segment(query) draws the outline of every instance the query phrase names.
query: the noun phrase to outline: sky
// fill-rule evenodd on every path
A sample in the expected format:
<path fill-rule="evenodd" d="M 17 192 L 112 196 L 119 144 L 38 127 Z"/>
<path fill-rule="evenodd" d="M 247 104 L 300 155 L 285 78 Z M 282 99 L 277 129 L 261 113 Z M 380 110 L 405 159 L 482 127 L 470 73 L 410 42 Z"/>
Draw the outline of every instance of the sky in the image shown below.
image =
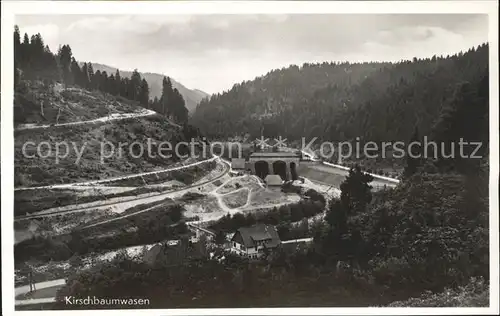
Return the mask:
<path fill-rule="evenodd" d="M 417 57 L 453 54 L 485 42 L 488 38 L 488 21 L 486 15 L 446 14 L 415 14 L 393 15 L 371 14 L 358 15 L 348 14 L 261 15 L 48 15 L 16 16 L 16 22 L 22 34 L 41 34 L 45 42 L 55 53 L 60 45 L 69 44 L 76 59 L 104 64 L 124 70 L 132 70 L 136 68 L 141 72 L 161 73 L 169 76 L 191 89 L 199 89 L 209 93 L 222 92 L 231 88 L 234 84 L 263 75 L 274 69 L 307 62 L 342 61 L 395 61 Z"/>

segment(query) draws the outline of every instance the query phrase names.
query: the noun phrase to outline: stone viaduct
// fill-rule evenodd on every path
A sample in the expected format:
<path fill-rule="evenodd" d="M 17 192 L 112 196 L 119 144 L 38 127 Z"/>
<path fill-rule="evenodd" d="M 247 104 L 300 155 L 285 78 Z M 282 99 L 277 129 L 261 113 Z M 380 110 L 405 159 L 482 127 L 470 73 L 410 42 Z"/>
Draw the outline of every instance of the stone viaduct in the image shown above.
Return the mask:
<path fill-rule="evenodd" d="M 278 174 L 284 180 L 295 180 L 298 178 L 297 173 L 297 169 L 301 160 L 302 156 L 300 152 L 289 152 L 279 151 L 277 152 L 255 152 L 250 155 L 248 163 L 252 173 L 264 179 L 269 174 Z"/>

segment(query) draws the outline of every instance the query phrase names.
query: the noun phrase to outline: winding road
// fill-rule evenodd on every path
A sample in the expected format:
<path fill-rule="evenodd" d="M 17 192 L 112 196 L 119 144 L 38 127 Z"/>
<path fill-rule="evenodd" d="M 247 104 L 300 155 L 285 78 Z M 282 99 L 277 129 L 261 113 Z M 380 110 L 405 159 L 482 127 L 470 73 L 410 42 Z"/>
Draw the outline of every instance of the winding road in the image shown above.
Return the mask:
<path fill-rule="evenodd" d="M 105 117 L 101 117 L 96 119 L 91 120 L 71 122 L 65 123 L 44 125 L 34 124 L 22 124 L 15 128 L 14 127 L 14 131 L 31 130 L 41 129 L 45 129 L 57 127 L 71 126 L 89 124 L 108 122 L 110 121 L 126 119 L 143 117 L 153 115 L 158 113 L 148 109 L 143 109 L 136 113 L 115 113 Z"/>
<path fill-rule="evenodd" d="M 231 171 L 230 163 L 218 156 L 214 155 L 214 157 L 186 165 L 179 166 L 156 171 L 146 172 L 105 179 L 64 184 L 47 185 L 43 186 L 14 188 L 14 191 L 20 191 L 68 188 L 74 187 L 89 186 L 90 190 L 93 186 L 114 181 L 141 177 L 149 175 L 179 170 L 191 167 L 212 161 L 222 162 L 223 172 L 218 176 L 209 180 L 169 191 L 150 194 L 146 196 L 134 197 L 127 199 L 119 199 L 118 201 L 106 202 L 99 201 L 73 205 L 57 208 L 59 210 L 50 211 L 50 209 L 32 214 L 16 217 L 15 221 L 26 219 L 36 218 L 84 211 L 92 209 L 107 207 L 120 204 L 154 199 L 154 200 L 166 197 L 171 194 L 198 188 L 218 180 Z M 34 125 L 27 124 L 17 127 L 14 131 L 53 128 L 56 127 L 88 124 L 148 116 L 158 114 L 152 110 L 144 109 L 139 112 L 135 113 L 112 114 L 108 116 L 92 120 L 65 123 L 48 125 Z"/>
<path fill-rule="evenodd" d="M 64 184 L 50 185 L 33 187 L 15 188 L 14 191 L 38 190 L 43 189 L 68 188 L 79 186 L 88 186 L 97 185 L 110 182 L 139 177 L 173 171 L 179 170 L 191 167 L 198 165 L 218 159 L 220 157 L 217 156 L 186 165 L 175 167 L 154 171 L 139 173 L 111 178 L 81 182 L 77 182 Z"/>
<path fill-rule="evenodd" d="M 41 211 L 34 214 L 20 216 L 15 218 L 14 221 L 36 218 L 79 212 L 98 209 L 111 206 L 125 203 L 136 202 L 135 204 L 141 204 L 140 201 L 153 202 L 167 197 L 172 194 L 199 188 L 216 181 L 229 173 L 231 169 L 227 161 L 220 159 L 217 155 L 213 158 L 200 162 L 184 166 L 182 168 L 186 168 L 201 163 L 213 160 L 215 160 L 222 163 L 223 169 L 220 175 L 214 178 L 176 189 L 164 192 L 149 194 L 146 196 L 132 197 L 128 199 L 121 199 L 118 201 L 106 202 L 99 201 L 62 207 L 63 209 L 55 211 L 49 211 L 47 212 Z M 180 167 L 174 169 L 177 170 L 182 169 Z"/>
<path fill-rule="evenodd" d="M 348 171 L 350 170 L 350 168 L 343 166 L 327 162 L 317 158 L 316 154 L 314 152 L 310 151 L 301 150 L 301 153 L 305 156 L 309 157 L 312 161 L 319 162 L 320 162 L 324 165 L 343 170 Z M 369 173 L 368 173 L 376 179 L 384 180 L 392 183 L 397 184 L 401 181 L 400 180 L 375 174 Z M 297 149 L 287 147 L 286 149 L 296 151 Z"/>
<path fill-rule="evenodd" d="M 53 296 L 49 297 L 37 298 L 15 299 L 15 306 L 30 305 L 39 304 L 54 303 L 57 299 Z M 65 279 L 57 279 L 55 280 L 47 281 L 43 282 L 35 283 L 35 286 L 37 290 L 32 293 L 35 293 L 43 289 L 50 288 L 54 288 L 54 292 L 60 288 L 66 283 Z M 14 292 L 16 297 L 20 296 L 20 295 L 29 293 L 30 289 L 29 285 L 23 285 L 25 286 L 16 287 Z"/>

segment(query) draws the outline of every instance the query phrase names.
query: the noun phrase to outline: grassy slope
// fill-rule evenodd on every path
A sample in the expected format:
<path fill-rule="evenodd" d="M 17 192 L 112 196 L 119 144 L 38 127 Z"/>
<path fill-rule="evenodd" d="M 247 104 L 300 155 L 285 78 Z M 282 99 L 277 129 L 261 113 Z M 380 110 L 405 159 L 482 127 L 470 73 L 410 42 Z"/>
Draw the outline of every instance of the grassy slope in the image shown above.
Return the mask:
<path fill-rule="evenodd" d="M 155 158 L 148 155 L 147 150 L 148 138 L 153 143 L 167 141 L 175 143 L 183 139 L 179 129 L 172 126 L 159 115 L 149 117 L 125 119 L 105 123 L 80 125 L 69 127 L 61 127 L 32 131 L 28 130 L 15 132 L 15 186 L 32 186 L 100 179 L 153 170 L 167 167 L 179 159 L 164 159 L 158 156 Z M 40 157 L 32 144 L 26 147 L 28 156 L 36 156 L 31 159 L 23 154 L 23 145 L 29 141 L 38 144 L 45 142 L 51 145 L 52 156 L 45 158 Z M 119 144 L 132 143 L 136 141 L 143 145 L 145 150 L 142 156 L 135 158 L 130 153 L 129 146 L 125 146 L 121 156 L 118 149 Z M 64 142 L 69 145 L 68 155 L 57 162 L 55 155 L 57 144 Z M 106 154 L 111 146 L 105 145 L 107 141 L 111 143 L 117 148 L 111 158 L 106 159 L 101 153 Z M 64 145 L 59 145 L 61 156 L 67 151 Z M 75 149 L 81 152 L 83 148 L 81 159 L 76 164 L 78 155 Z M 41 147 L 43 154 L 48 153 L 47 147 Z M 140 152 L 133 152 L 134 156 Z"/>
<path fill-rule="evenodd" d="M 14 103 L 14 121 L 16 125 L 21 124 L 31 124 L 35 123 L 42 124 L 64 123 L 96 119 L 114 113 L 127 113 L 137 111 L 141 109 L 136 102 L 113 96 L 96 91 L 89 92 L 83 89 L 72 87 L 66 89 L 60 84 L 50 85 L 45 85 L 38 81 L 23 81 L 21 87 L 15 92 Z M 43 115 L 41 111 L 43 107 Z"/>
<path fill-rule="evenodd" d="M 178 160 L 174 157 L 170 159 L 158 157 L 156 148 L 152 146 L 152 152 L 157 154 L 155 158 L 148 155 L 148 138 L 152 144 L 167 141 L 171 142 L 173 147 L 177 142 L 184 140 L 181 129 L 160 115 L 154 115 L 145 117 L 71 126 L 52 127 L 45 129 L 15 131 L 15 186 L 32 186 L 100 179 L 153 170 L 167 167 Z M 114 113 L 124 113 L 137 112 L 141 108 L 127 100 L 120 100 L 100 92 L 72 89 L 55 92 L 49 87 L 45 87 L 40 83 L 28 82 L 28 85 L 16 93 L 15 111 L 16 123 L 28 123 L 49 124 L 54 123 L 59 108 L 68 109 L 61 112 L 59 123 L 94 119 Z M 129 146 L 125 147 L 120 156 L 118 148 L 119 144 L 132 143 L 136 141 L 144 146 L 144 154 L 138 158 L 132 157 Z M 56 162 L 55 152 L 58 142 L 65 142 L 69 148 L 68 155 Z M 43 142 L 50 144 L 52 155 L 45 158 L 38 157 L 36 146 Z M 104 147 L 104 142 L 110 142 L 116 147 L 115 154 L 111 158 L 101 161 L 101 151 L 106 152 L 110 146 Z M 29 142 L 34 142 L 26 147 L 27 155 L 35 155 L 35 159 L 27 157 L 23 154 L 23 145 Z M 77 165 L 77 155 L 75 148 L 84 153 Z M 44 118 L 40 114 L 40 103 L 44 103 Z M 60 145 L 60 155 L 64 155 L 67 148 Z M 43 153 L 48 153 L 48 146 L 41 147 Z"/>

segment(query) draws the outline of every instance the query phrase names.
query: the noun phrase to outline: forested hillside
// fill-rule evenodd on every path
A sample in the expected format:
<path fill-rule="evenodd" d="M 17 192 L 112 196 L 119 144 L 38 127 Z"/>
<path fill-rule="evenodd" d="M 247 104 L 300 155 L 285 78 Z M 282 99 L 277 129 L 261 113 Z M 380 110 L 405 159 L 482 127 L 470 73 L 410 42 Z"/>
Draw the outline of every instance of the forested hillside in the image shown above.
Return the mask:
<path fill-rule="evenodd" d="M 115 144 L 171 141 L 173 146 L 197 136 L 226 140 L 235 136 L 283 136 L 290 141 L 316 137 L 325 141 L 352 141 L 359 137 L 362 141 L 421 141 L 425 135 L 446 148 L 417 158 L 406 156 L 396 162 L 403 172 L 397 186 L 374 190 L 374 177 L 355 161 L 345 178 L 321 192 L 311 189 L 298 196 L 305 201 L 267 209 L 269 201 L 279 199 L 274 195 L 263 198 L 263 204 L 255 204 L 255 215 L 241 207 L 220 211 L 233 214 L 215 221 L 219 207 L 212 203 L 231 193 L 249 192 L 241 199 L 249 207 L 257 193 L 249 184 L 233 183 L 236 191 L 208 197 L 215 192 L 232 188 L 230 181 L 245 178 L 237 176 L 227 181 L 209 174 L 211 183 L 180 196 L 158 202 L 174 202 L 186 209 L 200 206 L 187 201 L 200 198 L 216 235 L 214 242 L 201 235 L 197 242 L 192 242 L 186 221 L 196 218 L 169 205 L 152 212 L 150 202 L 133 206 L 134 218 L 125 210 L 115 222 L 108 221 L 95 230 L 73 230 L 58 237 L 38 236 L 17 244 L 14 251 L 17 265 L 35 257 L 37 261 L 70 264 L 62 277 L 67 281 L 55 295 L 54 309 L 77 309 L 89 306 L 66 304 L 66 297 L 106 297 L 110 292 L 117 298 L 147 298 L 152 301 L 148 308 L 294 307 L 315 306 L 333 307 L 386 305 L 403 306 L 488 306 L 489 302 L 489 158 L 489 106 L 488 45 L 484 44 L 463 53 L 394 63 L 335 63 L 307 64 L 274 70 L 261 77 L 235 85 L 228 91 L 203 100 L 189 121 L 205 134 L 188 125 L 188 111 L 181 93 L 167 76 L 161 79 L 161 96 L 152 100 L 149 82 L 136 70 L 129 77 L 96 69 L 89 63 L 78 64 L 68 45 L 63 45 L 55 55 L 50 51 L 39 34 L 22 38 L 15 28 L 15 122 L 32 124 L 89 120 L 118 112 L 129 113 L 139 106 L 154 110 L 161 114 L 68 127 L 61 124 L 38 130 L 17 128 L 15 132 L 15 185 L 23 187 L 72 183 L 131 175 L 136 177 L 110 181 L 106 187 L 119 190 L 142 180 L 140 189 L 157 190 L 154 185 L 167 180 L 155 174 L 156 180 L 134 174 L 187 163 L 178 157 L 164 159 L 158 156 L 147 157 L 130 152 L 100 160 L 103 139 Z M 310 244 L 293 245 L 286 243 L 272 252 L 264 246 L 262 261 L 237 256 L 224 247 L 225 234 L 254 223 L 275 224 L 283 241 L 295 238 L 310 237 Z M 23 215 L 48 204 L 65 207 L 75 200 L 76 194 L 55 194 L 53 186 L 35 195 L 27 189 L 16 195 L 16 214 Z M 89 143 L 76 165 L 77 153 L 70 153 L 65 161 L 28 156 L 21 150 L 27 142 L 40 143 L 48 139 L 53 145 L 69 141 L 78 149 Z M 198 175 L 218 169 L 213 161 L 205 168 L 197 167 L 172 176 L 172 182 L 189 185 L 198 181 Z M 149 261 L 151 252 L 145 246 L 143 253 L 131 257 L 123 247 L 160 243 L 165 255 Z M 82 255 L 121 249 L 111 261 L 86 263 Z M 284 184 L 280 193 L 302 192 L 310 178 L 303 172 L 302 180 Z M 457 146 L 462 139 L 483 144 L 480 148 Z M 93 308 L 138 308 L 133 306 L 100 305 Z M 372 169 L 379 168 L 379 158 L 368 158 Z M 72 212 L 69 217 L 80 220 L 83 212 Z M 59 107 L 73 112 L 60 115 Z M 393 164 L 391 158 L 380 158 L 384 163 Z M 94 196 L 88 195 L 77 199 L 88 201 Z M 338 189 L 335 195 L 326 194 L 332 189 Z M 62 222 L 66 217 L 50 217 Z"/>
<path fill-rule="evenodd" d="M 153 158 L 144 152 L 138 156 L 129 150 L 104 161 L 102 156 L 101 147 L 104 140 L 117 147 L 119 143 L 135 141 L 142 143 L 168 141 L 175 144 L 189 140 L 195 131 L 186 125 L 188 114 L 182 95 L 173 87 L 170 79 L 164 76 L 161 98 L 150 99 L 148 82 L 135 70 L 130 78 L 122 78 L 119 71 L 108 76 L 107 72 L 94 71 L 92 63 L 83 63 L 81 68 L 73 55 L 69 45 L 62 45 L 56 55 L 45 45 L 40 33 L 30 37 L 26 33 L 22 41 L 17 26 L 14 32 L 15 64 L 14 119 L 16 128 L 14 149 L 15 155 L 15 185 L 23 187 L 59 183 L 94 180 L 160 169 L 178 162 L 179 158 L 175 156 L 170 159 Z M 81 157 L 77 164 L 75 158 L 76 152 L 69 150 L 61 161 L 56 160 L 52 153 L 63 142 L 82 148 Z M 48 156 L 32 154 L 37 149 L 36 145 L 49 140 Z M 32 142 L 35 146 L 27 149 L 23 146 Z M 142 108 L 152 109 L 158 113 L 146 111 Z M 113 116 L 121 119 L 111 120 Z"/>
<path fill-rule="evenodd" d="M 185 105 L 189 112 L 193 112 L 200 101 L 204 98 L 208 96 L 208 94 L 200 90 L 194 89 L 192 90 L 185 87 L 185 86 L 171 78 L 170 78 L 173 88 L 177 89 L 181 94 L 185 101 Z M 145 73 L 141 72 L 140 75 L 148 82 L 150 95 L 151 99 L 157 98 L 161 98 L 162 92 L 162 81 L 164 76 L 160 74 L 156 73 Z M 106 72 L 109 74 L 116 73 L 117 69 L 106 65 L 94 63 L 93 66 L 95 71 L 99 70 L 101 73 Z M 123 71 L 119 71 L 122 77 L 130 78 L 134 72 L 127 71 Z"/>
<path fill-rule="evenodd" d="M 362 140 L 380 141 L 395 140 L 409 140 L 416 125 L 422 135 L 430 135 L 433 127 L 443 107 L 452 102 L 458 84 L 467 82 L 476 87 L 479 82 L 488 72 L 488 46 L 484 44 L 463 53 L 461 52 L 452 56 L 435 56 L 431 58 L 393 63 L 336 63 L 306 64 L 272 71 L 261 77 L 235 85 L 231 90 L 202 101 L 192 117 L 192 123 L 198 127 L 209 136 L 217 138 L 249 133 L 253 136 L 259 136 L 262 131 L 267 136 L 281 136 L 296 140 L 302 137 L 310 138 L 315 137 L 330 141 L 352 140 L 358 136 Z"/>
<path fill-rule="evenodd" d="M 136 68 L 129 78 L 121 75 L 118 70 L 113 74 L 98 70 L 94 71 L 92 63 L 84 63 L 81 67 L 75 58 L 69 45 L 62 45 L 56 54 L 52 53 L 39 33 L 30 37 L 27 33 L 22 38 L 16 25 L 14 33 L 14 44 L 15 86 L 18 91 L 27 81 L 43 81 L 48 85 L 54 82 L 58 82 L 67 86 L 77 86 L 89 90 L 96 90 L 137 102 L 140 106 L 150 109 L 167 116 L 182 124 L 186 123 L 188 115 L 184 99 L 179 90 L 173 87 L 172 82 L 169 77 L 163 77 L 160 97 L 151 98 L 149 85 L 146 79 L 141 77 Z M 16 102 L 30 102 L 22 98 L 16 98 Z M 23 108 L 25 104 L 17 104 L 19 108 Z"/>

